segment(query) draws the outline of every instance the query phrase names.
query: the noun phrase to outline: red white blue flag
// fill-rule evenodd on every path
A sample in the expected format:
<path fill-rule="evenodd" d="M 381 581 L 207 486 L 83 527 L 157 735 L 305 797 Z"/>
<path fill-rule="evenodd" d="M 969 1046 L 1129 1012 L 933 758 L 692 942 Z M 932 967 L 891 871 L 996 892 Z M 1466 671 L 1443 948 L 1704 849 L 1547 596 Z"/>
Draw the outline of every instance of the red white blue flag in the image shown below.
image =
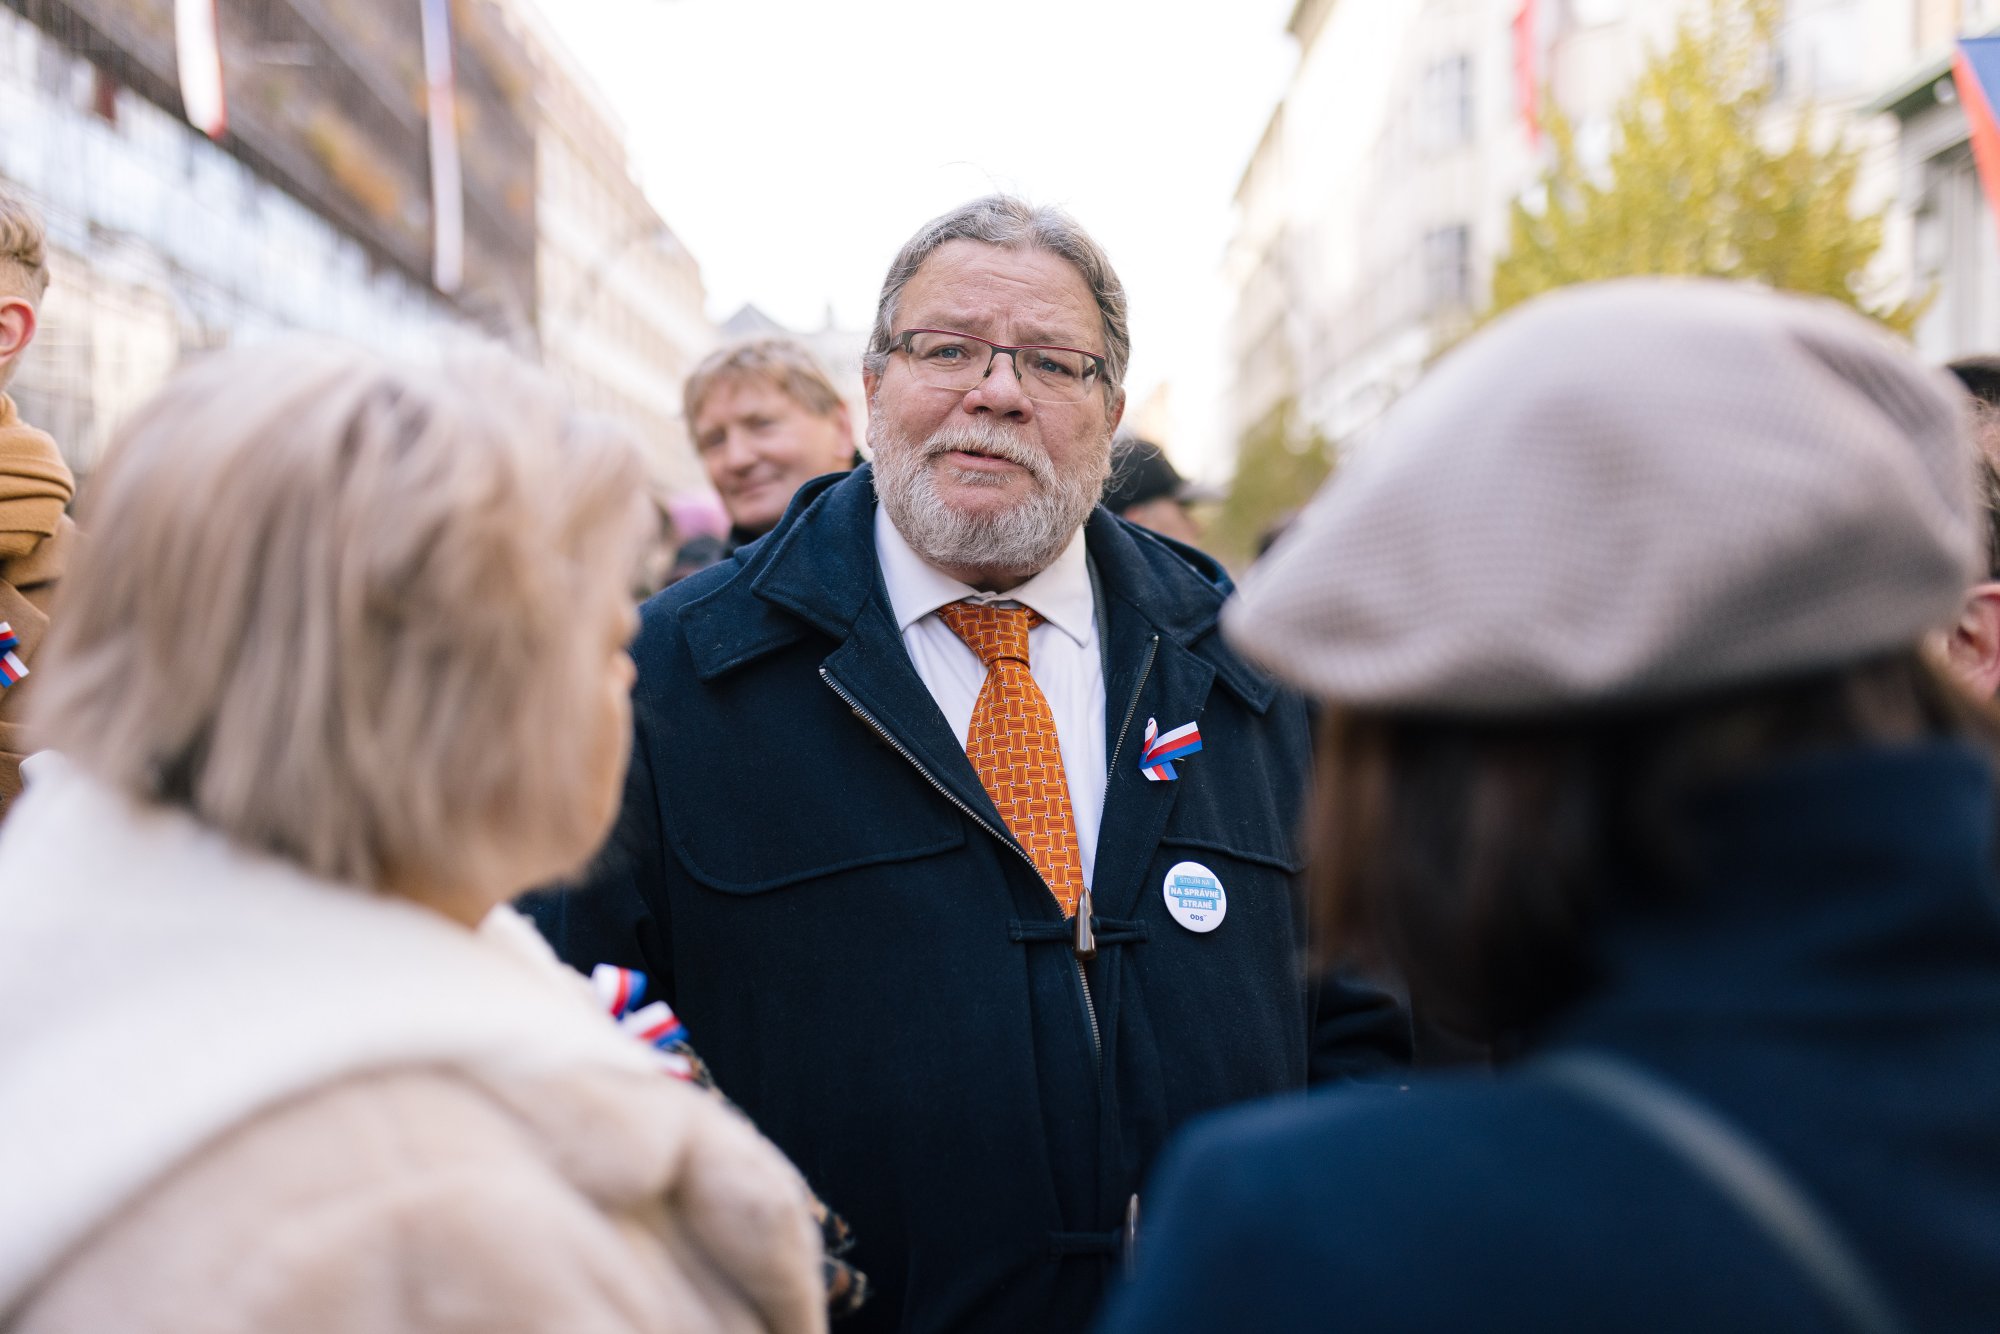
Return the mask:
<path fill-rule="evenodd" d="M 16 652 L 20 645 L 20 641 L 8 622 L 0 621 L 0 690 L 10 687 L 29 675 L 29 670 Z"/>
<path fill-rule="evenodd" d="M 212 139 L 221 139 L 228 124 L 215 0 L 175 0 L 175 26 L 177 77 L 187 121 Z"/>
<path fill-rule="evenodd" d="M 2000 221 L 2000 121 L 1996 121 L 1996 106 L 2000 106 L 2000 38 L 1971 38 L 1958 41 L 1953 63 L 1954 84 L 1967 120 L 1976 168 L 1993 217 Z"/>
<path fill-rule="evenodd" d="M 1520 0 L 1510 25 L 1513 42 L 1515 96 L 1518 113 L 1531 146 L 1539 146 L 1542 134 L 1541 99 L 1545 80 L 1544 70 L 1546 41 L 1541 22 L 1541 12 L 1537 0 Z"/>
<path fill-rule="evenodd" d="M 1159 732 L 1156 719 L 1149 718 L 1146 724 L 1140 766 L 1146 778 L 1151 781 L 1172 781 L 1179 776 L 1171 763 L 1203 749 L 1197 723 L 1191 722 L 1164 733 Z"/>

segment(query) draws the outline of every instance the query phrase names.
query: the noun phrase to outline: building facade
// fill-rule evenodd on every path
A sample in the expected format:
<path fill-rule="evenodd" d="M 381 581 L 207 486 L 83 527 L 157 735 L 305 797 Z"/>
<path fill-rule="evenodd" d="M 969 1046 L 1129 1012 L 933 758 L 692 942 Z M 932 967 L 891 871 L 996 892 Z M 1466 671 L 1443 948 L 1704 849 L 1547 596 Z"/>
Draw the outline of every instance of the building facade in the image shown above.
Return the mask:
<path fill-rule="evenodd" d="M 297 330 L 326 333 L 421 358 L 461 341 L 530 344 L 534 314 L 532 152 L 518 53 L 469 5 L 458 52 L 466 169 L 466 282 L 456 297 L 444 297 L 429 282 L 430 220 L 419 61 L 402 48 L 417 37 L 410 7 L 366 0 L 331 13 L 310 0 L 244 0 L 219 6 L 233 128 L 215 143 L 182 119 L 173 75 L 171 0 L 8 0 L 0 15 L 0 176 L 41 210 L 49 227 L 52 278 L 37 337 L 11 388 L 26 418 L 52 431 L 80 475 L 91 470 L 116 425 L 190 352 Z"/>
<path fill-rule="evenodd" d="M 688 373 L 715 342 L 716 332 L 705 312 L 706 295 L 698 263 L 645 195 L 634 177 L 621 123 L 531 4 L 511 3 L 508 9 L 537 73 L 536 194 L 539 343 L 543 362 L 566 381 L 582 407 L 627 421 L 644 439 L 658 486 L 670 492 L 704 487 L 681 410 L 681 388 Z"/>
<path fill-rule="evenodd" d="M 1912 294 L 1930 301 L 1916 331 L 1917 347 L 1930 359 L 1942 362 L 1964 355 L 2000 353 L 2000 234 L 1974 165 L 1967 124 L 1951 75 L 1952 44 L 1957 37 L 1987 35 L 2000 29 L 2000 0 L 1927 0 L 1917 6 L 1917 44 L 1913 63 L 1877 98 L 1874 107 L 1892 117 L 1897 129 L 1898 213 L 1904 221 Z"/>
<path fill-rule="evenodd" d="M 1585 163 L 1602 162 L 1610 151 L 1615 111 L 1652 52 L 1666 48 L 1684 17 L 1704 9 L 1707 0 L 1299 0 L 1289 23 L 1300 53 L 1290 86 L 1242 180 L 1229 272 L 1237 293 L 1235 415 L 1239 441 L 1282 402 L 1294 403 L 1298 427 L 1353 447 L 1442 350 L 1470 329 L 1489 299 L 1494 264 L 1508 246 L 1512 208 L 1533 193 L 1549 159 L 1530 90 L 1544 89 L 1573 126 Z M 1787 0 L 1775 71 L 1785 116 L 1807 108 L 1865 150 L 1859 206 L 1887 202 L 1898 190 L 1893 127 L 1867 111 L 1870 99 L 1919 47 L 1912 0 Z M 1894 291 L 1907 279 L 1908 219 L 1893 218 L 1880 287 Z"/>

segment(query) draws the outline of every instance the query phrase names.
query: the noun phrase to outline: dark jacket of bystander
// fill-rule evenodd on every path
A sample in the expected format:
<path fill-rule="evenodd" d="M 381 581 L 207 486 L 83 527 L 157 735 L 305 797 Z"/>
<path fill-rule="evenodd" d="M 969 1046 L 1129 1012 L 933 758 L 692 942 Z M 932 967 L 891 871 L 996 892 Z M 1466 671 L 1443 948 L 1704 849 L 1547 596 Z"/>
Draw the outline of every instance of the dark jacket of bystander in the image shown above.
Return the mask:
<path fill-rule="evenodd" d="M 1692 842 L 1695 895 L 1676 909 L 1626 914 L 1600 934 L 1604 986 L 1540 1036 L 1530 1056 L 1493 1077 L 1432 1077 L 1402 1093 L 1353 1091 L 1223 1113 L 1193 1128 L 1169 1151 L 1150 1192 L 1153 1224 L 1141 1238 L 1139 1276 L 1101 1327 L 1104 1334 L 1221 1334 L 1225 1331 L 1705 1331 L 1709 1334 L 1803 1334 L 1843 1328 L 1811 1282 L 1734 1203 L 1656 1140 L 1537 1070 L 1536 1057 L 1593 1048 L 1663 1077 L 1747 1134 L 1833 1225 L 1911 1331 L 1991 1331 L 2000 1312 L 2000 897 L 1994 870 L 1995 795 L 1988 760 L 1967 745 L 1941 742 L 1800 759 L 1716 791 L 1700 804 Z"/>

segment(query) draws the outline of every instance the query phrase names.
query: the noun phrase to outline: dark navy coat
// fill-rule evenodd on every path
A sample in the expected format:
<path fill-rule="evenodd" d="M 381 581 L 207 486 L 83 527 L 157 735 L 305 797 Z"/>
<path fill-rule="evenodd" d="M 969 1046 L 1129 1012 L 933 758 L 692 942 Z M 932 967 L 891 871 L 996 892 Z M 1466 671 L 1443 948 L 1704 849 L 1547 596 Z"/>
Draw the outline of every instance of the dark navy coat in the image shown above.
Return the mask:
<path fill-rule="evenodd" d="M 1598 1048 L 1660 1073 L 1747 1132 L 1841 1232 L 1912 1332 L 2000 1329 L 2000 918 L 1993 867 L 1994 794 L 1986 760 L 1965 747 L 1938 743 L 1803 761 L 1733 788 L 1705 805 L 1697 859 L 1702 893 L 1687 910 L 1621 921 L 1605 935 L 1609 984 L 1546 1036 L 1546 1051 Z M 1702 1331 L 1706 1334 L 1816 1334 L 1840 1328 L 1811 1285 L 1717 1190 L 1613 1114 L 1536 1075 L 1532 1057 L 1496 1077 L 1422 1079 L 1406 1093 L 1331 1093 L 1209 1117 L 1177 1142 L 1160 1170 L 1134 1288 L 1119 1295 L 1103 1334 L 1340 1331 Z"/>
<path fill-rule="evenodd" d="M 844 1330 L 1065 1331 L 1086 1325 L 1114 1266 L 1129 1202 L 1170 1132 L 1200 1112 L 1381 1064 L 1406 1049 L 1408 1024 L 1385 996 L 1340 984 L 1304 985 L 1295 828 L 1311 763 L 1304 706 L 1236 658 L 1215 630 L 1227 583 L 1215 565 L 1096 510 L 1086 529 L 1106 656 L 1108 788 L 1093 880 L 1099 957 L 1080 969 L 1057 903 L 1005 826 L 906 653 L 877 570 L 870 470 L 808 484 L 774 533 L 650 602 L 638 637 L 637 742 L 614 842 L 584 888 L 532 905 L 545 931 L 571 963 L 620 962 L 655 974 L 719 1081 L 852 1225 L 877 1296 Z M 1209 867 L 1229 898 L 1223 925 L 1199 936 L 1171 919 L 1161 894 L 1169 868 L 1184 860 Z M 1165 729 L 1198 719 L 1205 745 L 1170 782 L 1146 782 L 1136 760 L 1147 717 Z"/>

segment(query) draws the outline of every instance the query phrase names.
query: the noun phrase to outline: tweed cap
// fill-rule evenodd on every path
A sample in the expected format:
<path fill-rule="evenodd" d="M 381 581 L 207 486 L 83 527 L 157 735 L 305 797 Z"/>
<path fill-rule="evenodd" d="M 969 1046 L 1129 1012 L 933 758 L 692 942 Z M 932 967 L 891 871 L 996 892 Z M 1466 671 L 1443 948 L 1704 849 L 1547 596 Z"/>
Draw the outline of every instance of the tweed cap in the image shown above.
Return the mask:
<path fill-rule="evenodd" d="M 1452 355 L 1404 398 L 1254 571 L 1225 615 L 1225 630 L 1248 655 L 1312 693 L 1358 707 L 1498 716 L 1669 698 L 1859 659 L 1906 644 L 1951 621 L 1979 566 L 1970 447 L 1960 392 L 1866 319 L 1832 303 L 1711 281 L 1649 279 L 1570 288 L 1515 311 Z"/>

